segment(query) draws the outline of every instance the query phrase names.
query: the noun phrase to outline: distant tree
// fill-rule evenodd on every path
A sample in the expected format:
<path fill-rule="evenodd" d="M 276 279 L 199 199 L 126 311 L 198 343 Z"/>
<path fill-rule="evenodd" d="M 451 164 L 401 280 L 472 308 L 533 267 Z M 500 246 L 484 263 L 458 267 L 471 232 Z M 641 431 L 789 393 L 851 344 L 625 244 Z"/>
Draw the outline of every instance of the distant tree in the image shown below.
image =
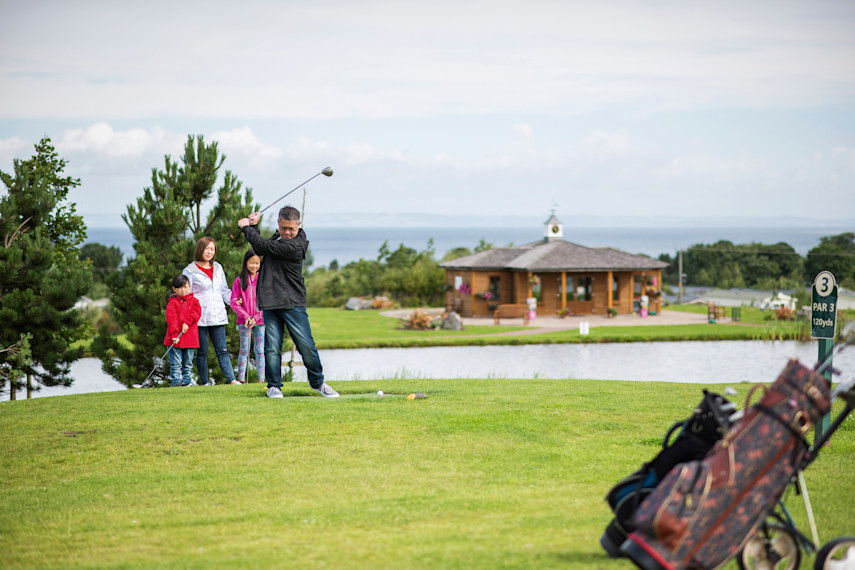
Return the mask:
<path fill-rule="evenodd" d="M 771 246 L 760 243 L 736 244 L 726 240 L 722 240 L 710 245 L 696 244 L 684 251 L 684 271 L 687 275 L 687 284 L 692 285 L 728 288 L 796 288 L 802 280 L 802 259 L 792 247 L 782 242 Z M 676 271 L 671 275 L 676 282 Z M 660 256 L 660 260 L 670 260 Z"/>
<path fill-rule="evenodd" d="M 92 348 L 101 359 L 103 370 L 118 381 L 128 386 L 142 382 L 151 370 L 156 367 L 154 378 L 168 378 L 168 363 L 156 360 L 162 354 L 165 325 L 164 311 L 171 289 L 171 281 L 192 259 L 197 240 L 204 236 L 212 237 L 217 243 L 216 260 L 222 264 L 230 281 L 240 270 L 243 255 L 248 246 L 236 222 L 259 206 L 253 204 L 250 189 L 243 190 L 241 183 L 229 171 L 225 171 L 222 184 L 215 192 L 215 187 L 225 156 L 219 156 L 216 142 L 205 144 L 202 136 L 188 136 L 180 165 L 166 155 L 164 170 L 152 169 L 151 184 L 122 217 L 134 236 L 134 256 L 123 269 L 107 278 L 114 315 L 132 346 L 128 348 L 119 343 L 103 326 Z M 202 207 L 216 196 L 207 216 L 202 218 Z M 232 335 L 229 347 L 236 350 L 238 340 Z M 212 374 L 220 368 L 211 365 Z"/>
<path fill-rule="evenodd" d="M 71 364 L 82 356 L 82 350 L 70 348 L 74 342 L 85 337 L 89 330 L 87 323 L 76 311 L 70 310 L 78 299 L 91 286 L 92 276 L 87 264 L 79 258 L 79 245 L 85 239 L 86 228 L 81 216 L 76 214 L 76 204 L 67 201 L 69 192 L 80 184 L 79 179 L 61 176 L 68 162 L 58 156 L 49 138 L 45 137 L 35 147 L 35 153 L 29 160 L 14 160 L 12 174 L 0 171 L 0 179 L 7 190 L 0 200 L 0 320 L 0 348 L 20 344 L 24 335 L 29 335 L 30 360 L 13 365 L 7 359 L 16 352 L 4 352 L 0 357 L 0 365 L 5 365 L 7 371 L 21 371 L 27 376 L 28 397 L 35 381 L 45 386 L 70 385 L 73 381 L 69 374 Z M 13 389 L 20 387 L 20 382 L 7 376 L 0 383 L 1 390 L 9 380 Z"/>
<path fill-rule="evenodd" d="M 484 238 L 481 238 L 478 245 L 474 248 L 474 253 L 478 253 L 484 251 L 489 250 L 493 248 L 493 244 L 486 242 Z"/>
<path fill-rule="evenodd" d="M 334 268 L 319 268 L 313 271 L 306 281 L 308 306 L 330 307 L 343 305 L 349 297 L 372 297 L 384 294 L 403 306 L 436 306 L 442 299 L 444 280 L 444 272 L 433 258 L 435 252 L 433 240 L 429 240 L 425 251 L 418 251 L 400 244 L 395 251 L 390 251 L 387 240 L 379 247 L 377 260 L 362 259 L 348 264 L 339 270 Z"/>
<path fill-rule="evenodd" d="M 820 244 L 809 251 L 806 258 L 804 276 L 805 282 L 809 284 L 813 282 L 817 274 L 825 270 L 831 271 L 838 283 L 849 288 L 855 288 L 855 233 L 849 232 L 832 236 L 820 238 Z"/>
<path fill-rule="evenodd" d="M 671 283 L 679 286 L 678 271 L 679 273 L 679 264 L 677 258 L 678 254 L 672 258 L 669 254 L 663 253 L 659 255 L 657 259 L 668 264 L 668 266 L 662 270 L 662 278 L 664 283 Z"/>
<path fill-rule="evenodd" d="M 118 270 L 122 260 L 123 255 L 119 247 L 113 246 L 108 247 L 99 243 L 92 242 L 84 244 L 80 251 L 79 257 L 83 260 L 89 260 L 91 264 L 93 274 L 93 278 L 97 281 L 103 282 L 106 276 Z"/>
<path fill-rule="evenodd" d="M 472 254 L 471 250 L 465 247 L 457 247 L 448 251 L 443 257 L 441 261 L 449 261 L 463 257 L 468 256 Z"/>

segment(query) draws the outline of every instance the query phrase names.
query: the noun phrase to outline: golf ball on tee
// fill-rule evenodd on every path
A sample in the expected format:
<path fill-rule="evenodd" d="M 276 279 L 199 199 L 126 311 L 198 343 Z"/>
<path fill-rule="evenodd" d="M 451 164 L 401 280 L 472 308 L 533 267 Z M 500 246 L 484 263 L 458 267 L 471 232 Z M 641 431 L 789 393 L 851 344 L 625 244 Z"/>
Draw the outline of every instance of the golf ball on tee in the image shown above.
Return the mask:
<path fill-rule="evenodd" d="M 385 393 L 381 390 L 377 390 L 379 391 L 377 393 L 378 397 L 382 397 L 384 394 Z"/>

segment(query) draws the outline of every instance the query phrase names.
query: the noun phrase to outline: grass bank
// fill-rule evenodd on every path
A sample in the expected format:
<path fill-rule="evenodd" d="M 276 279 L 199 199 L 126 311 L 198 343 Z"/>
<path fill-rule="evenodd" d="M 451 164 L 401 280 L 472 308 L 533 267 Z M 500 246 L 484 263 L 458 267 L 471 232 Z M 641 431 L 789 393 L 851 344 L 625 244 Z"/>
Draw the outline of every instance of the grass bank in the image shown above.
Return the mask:
<path fill-rule="evenodd" d="M 472 569 L 520 568 L 627 569 L 629 562 L 609 560 L 597 542 L 611 515 L 602 499 L 611 485 L 652 457 L 671 423 L 686 416 L 700 399 L 703 386 L 611 381 L 494 379 L 357 381 L 336 384 L 344 398 L 324 400 L 300 385 L 287 385 L 285 400 L 268 400 L 259 385 L 126 391 L 0 403 L 0 477 L 5 485 L 0 508 L 0 568 L 353 568 Z M 855 423 L 850 418 L 806 474 L 822 540 L 853 532 L 851 513 L 855 511 Z M 801 498 L 791 494 L 787 501 L 803 530 L 807 530 Z M 427 392 L 429 399 L 409 401 L 399 394 L 376 398 L 377 389 L 396 393 Z"/>

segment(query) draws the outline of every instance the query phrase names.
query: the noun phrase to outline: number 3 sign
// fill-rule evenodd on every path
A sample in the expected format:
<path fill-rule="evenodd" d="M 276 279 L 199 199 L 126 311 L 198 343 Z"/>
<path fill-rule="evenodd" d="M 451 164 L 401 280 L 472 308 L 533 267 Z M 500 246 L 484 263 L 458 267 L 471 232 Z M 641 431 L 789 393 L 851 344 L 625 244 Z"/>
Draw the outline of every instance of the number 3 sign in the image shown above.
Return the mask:
<path fill-rule="evenodd" d="M 811 337 L 833 339 L 835 333 L 836 323 L 838 290 L 835 279 L 832 273 L 828 271 L 822 271 L 816 277 L 812 289 L 811 320 Z"/>

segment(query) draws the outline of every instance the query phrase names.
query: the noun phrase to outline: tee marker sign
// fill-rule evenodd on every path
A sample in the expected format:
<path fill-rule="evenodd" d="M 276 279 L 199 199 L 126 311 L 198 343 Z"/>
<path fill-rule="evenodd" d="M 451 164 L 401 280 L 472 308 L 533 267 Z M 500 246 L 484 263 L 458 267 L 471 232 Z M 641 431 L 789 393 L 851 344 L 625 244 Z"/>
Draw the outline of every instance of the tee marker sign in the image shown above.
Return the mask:
<path fill-rule="evenodd" d="M 821 271 L 816 277 L 812 287 L 811 320 L 811 338 L 833 339 L 835 334 L 837 311 L 838 288 L 833 274 L 828 271 Z"/>

